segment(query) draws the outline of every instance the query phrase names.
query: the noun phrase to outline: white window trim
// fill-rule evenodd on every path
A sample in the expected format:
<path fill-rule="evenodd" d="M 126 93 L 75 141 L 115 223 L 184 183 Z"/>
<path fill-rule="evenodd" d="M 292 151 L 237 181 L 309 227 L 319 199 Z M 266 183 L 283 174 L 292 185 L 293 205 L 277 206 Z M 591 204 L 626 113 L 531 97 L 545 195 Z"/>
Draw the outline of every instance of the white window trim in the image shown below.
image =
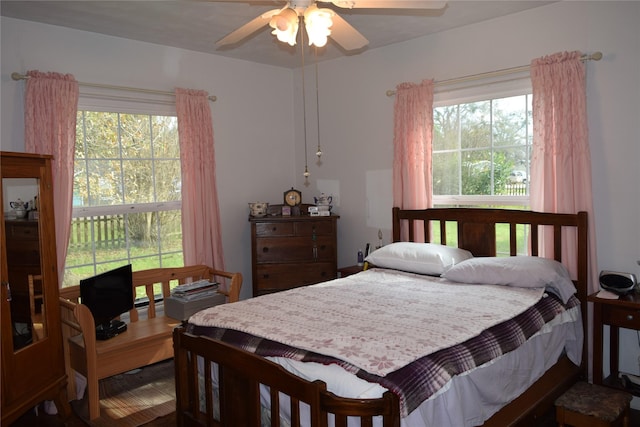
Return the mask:
<path fill-rule="evenodd" d="M 175 99 L 172 95 L 164 94 L 145 93 L 143 96 L 123 90 L 112 88 L 86 87 L 80 86 L 78 104 L 78 110 L 151 115 L 173 116 L 177 115 L 175 103 Z"/>
<path fill-rule="evenodd" d="M 484 205 L 519 206 L 528 207 L 530 204 L 530 198 L 527 196 L 499 196 L 485 195 L 487 196 L 475 195 L 470 196 L 464 195 L 456 195 L 452 196 L 446 195 L 433 195 L 432 201 L 434 206 L 443 205 Z"/>
<path fill-rule="evenodd" d="M 171 202 L 147 203 L 125 204 L 103 206 L 87 207 L 73 208 L 72 213 L 72 218 L 90 217 L 94 216 L 109 215 L 131 214 L 138 213 L 176 210 L 180 210 L 182 205 L 180 201 L 169 201 Z"/>

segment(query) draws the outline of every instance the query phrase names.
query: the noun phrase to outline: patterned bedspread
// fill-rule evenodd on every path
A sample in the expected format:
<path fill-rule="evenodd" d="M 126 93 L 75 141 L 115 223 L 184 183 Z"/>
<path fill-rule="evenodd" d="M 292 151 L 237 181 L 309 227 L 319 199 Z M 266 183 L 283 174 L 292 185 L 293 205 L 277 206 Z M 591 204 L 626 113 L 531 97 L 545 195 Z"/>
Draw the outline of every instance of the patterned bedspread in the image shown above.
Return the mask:
<path fill-rule="evenodd" d="M 210 326 L 213 311 L 206 310 L 191 318 L 186 332 L 222 340 L 262 356 L 285 357 L 300 361 L 326 364 L 335 363 L 362 379 L 379 384 L 397 394 L 401 403 L 401 415 L 405 416 L 442 387 L 455 375 L 466 372 L 516 348 L 541 329 L 543 325 L 565 310 L 578 304 L 577 299 L 572 298 L 566 307 L 554 296 L 541 297 L 518 291 L 505 300 L 518 307 L 506 311 L 509 315 L 497 318 L 493 317 L 487 322 L 482 321 L 484 314 L 472 307 L 488 307 L 487 312 L 496 312 L 495 298 L 484 286 L 473 285 L 473 291 L 485 288 L 482 299 L 476 295 L 463 297 L 465 310 L 453 309 L 458 316 L 448 316 L 454 329 L 461 325 L 467 325 L 469 316 L 482 328 L 476 332 L 473 328 L 459 335 L 456 342 L 451 343 L 445 330 L 440 327 L 432 328 L 438 314 L 429 321 L 424 319 L 419 321 L 430 323 L 428 329 L 415 331 L 408 335 L 439 332 L 447 345 L 431 346 L 431 339 L 437 340 L 435 336 L 423 336 L 420 342 L 427 349 L 417 357 L 411 356 L 409 361 L 401 365 L 391 360 L 380 369 L 370 369 L 349 357 L 340 357 L 328 351 L 319 351 L 274 339 L 268 334 L 251 333 L 242 317 L 235 317 L 235 326 L 222 322 L 217 326 Z M 442 299 L 435 296 L 447 284 L 437 283 L 436 290 L 427 291 L 414 283 L 407 286 L 418 292 L 413 298 L 432 303 L 420 310 L 432 314 L 433 305 L 438 306 L 446 305 L 451 310 L 451 294 Z M 363 287 L 358 291 L 358 283 L 351 282 L 347 288 L 352 292 L 371 293 L 374 286 Z M 235 310 L 244 309 L 240 303 L 217 307 L 237 307 L 233 310 L 222 310 L 225 315 L 243 316 Z M 378 356 L 383 359 L 388 353 L 389 343 L 384 340 Z M 404 317 L 409 311 L 405 300 L 400 311 L 390 316 Z M 353 301 L 357 301 L 357 306 L 371 309 L 367 299 L 350 301 L 354 310 Z M 292 307 L 279 305 L 278 313 L 288 312 L 293 313 Z M 525 306 L 520 306 L 521 302 L 535 297 L 534 302 L 525 302 Z M 395 287 L 394 292 L 401 295 L 406 294 Z M 431 294 L 431 297 L 420 297 L 421 293 Z M 378 320 L 368 319 L 371 324 L 376 324 Z M 381 316 L 390 315 L 382 309 Z M 326 285 L 322 293 L 329 294 Z M 203 322 L 203 315 L 209 321 Z M 411 323 L 416 320 L 409 316 Z M 276 316 L 278 322 L 284 321 Z"/>

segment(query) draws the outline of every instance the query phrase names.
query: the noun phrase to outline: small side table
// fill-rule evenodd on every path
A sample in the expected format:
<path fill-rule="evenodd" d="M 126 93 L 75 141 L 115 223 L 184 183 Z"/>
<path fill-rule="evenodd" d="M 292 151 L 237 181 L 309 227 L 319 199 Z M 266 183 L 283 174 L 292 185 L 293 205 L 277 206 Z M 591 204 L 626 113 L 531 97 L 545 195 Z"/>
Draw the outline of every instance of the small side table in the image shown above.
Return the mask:
<path fill-rule="evenodd" d="M 593 303 L 593 383 L 599 385 L 604 385 L 615 388 L 622 389 L 622 385 L 618 377 L 619 371 L 619 327 L 634 330 L 640 330 L 640 295 L 633 292 L 615 299 L 598 298 L 596 293 L 588 296 L 588 301 Z M 603 378 L 603 328 L 605 324 L 610 326 L 609 352 L 610 356 L 610 374 L 609 378 Z"/>
<path fill-rule="evenodd" d="M 343 278 L 356 273 L 363 271 L 364 267 L 364 265 L 350 265 L 352 266 L 341 267 L 343 268 L 338 268 L 339 277 Z"/>

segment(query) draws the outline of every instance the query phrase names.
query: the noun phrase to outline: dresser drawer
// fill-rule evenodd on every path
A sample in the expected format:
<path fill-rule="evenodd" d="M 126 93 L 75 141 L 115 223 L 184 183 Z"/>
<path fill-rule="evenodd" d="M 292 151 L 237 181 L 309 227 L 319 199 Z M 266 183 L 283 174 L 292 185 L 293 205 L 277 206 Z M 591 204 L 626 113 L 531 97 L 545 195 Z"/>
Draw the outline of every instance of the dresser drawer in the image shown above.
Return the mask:
<path fill-rule="evenodd" d="M 16 239 L 21 241 L 26 240 L 39 241 L 38 223 L 33 221 L 5 221 L 5 231 L 7 235 L 7 240 L 12 240 Z"/>
<path fill-rule="evenodd" d="M 255 233 L 257 237 L 282 236 L 294 236 L 294 222 L 261 222 L 255 224 Z"/>
<path fill-rule="evenodd" d="M 38 240 L 25 239 L 25 240 L 6 240 L 7 261 L 9 265 L 40 265 L 40 245 Z"/>
<path fill-rule="evenodd" d="M 283 290 L 329 280 L 336 278 L 336 271 L 335 266 L 332 262 L 323 263 L 305 264 L 303 267 L 299 264 L 283 264 L 261 265 L 257 267 L 256 276 L 253 278 L 255 287 L 259 294 Z"/>
<path fill-rule="evenodd" d="M 315 251 L 314 248 L 314 240 L 310 237 L 301 237 L 279 238 L 274 237 L 262 238 L 257 238 L 255 243 L 256 255 L 256 263 L 295 262 L 304 262 L 331 261 L 335 259 L 336 254 L 332 236 L 318 236 L 315 241 Z"/>
<path fill-rule="evenodd" d="M 319 221 L 311 222 L 305 221 L 307 222 L 298 222 L 294 223 L 295 227 L 295 236 L 332 235 L 334 232 L 334 221 Z"/>
<path fill-rule="evenodd" d="M 602 311 L 603 323 L 625 328 L 639 330 L 640 328 L 640 310 L 636 309 L 617 306 L 613 306 L 605 305 Z"/>

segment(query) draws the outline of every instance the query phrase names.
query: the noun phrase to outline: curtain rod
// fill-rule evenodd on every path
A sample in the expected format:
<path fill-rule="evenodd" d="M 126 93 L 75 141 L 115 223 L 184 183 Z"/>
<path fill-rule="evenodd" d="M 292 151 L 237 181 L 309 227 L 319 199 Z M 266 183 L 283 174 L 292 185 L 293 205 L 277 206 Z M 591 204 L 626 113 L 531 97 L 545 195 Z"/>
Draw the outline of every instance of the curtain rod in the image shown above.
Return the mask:
<path fill-rule="evenodd" d="M 518 73 L 529 70 L 531 65 L 524 65 L 526 66 L 521 66 L 509 68 L 488 72 L 444 80 L 434 82 L 435 87 L 443 86 L 488 78 Z M 601 52 L 594 52 L 593 54 L 587 55 L 582 55 L 581 60 L 584 61 L 593 60 L 598 61 L 602 59 L 603 55 Z M 396 94 L 396 90 L 387 90 L 386 95 L 390 97 Z"/>
<path fill-rule="evenodd" d="M 175 96 L 174 92 L 149 89 L 121 86 L 104 84 L 90 83 L 78 82 L 79 85 L 89 87 L 109 89 L 128 91 L 151 94 L 165 95 L 170 96 Z M 21 74 L 17 72 L 13 72 L 11 75 L 11 78 L 16 81 L 21 80 L 26 80 L 30 78 L 28 75 Z M 211 95 L 207 98 L 214 103 L 217 99 L 217 96 Z"/>

